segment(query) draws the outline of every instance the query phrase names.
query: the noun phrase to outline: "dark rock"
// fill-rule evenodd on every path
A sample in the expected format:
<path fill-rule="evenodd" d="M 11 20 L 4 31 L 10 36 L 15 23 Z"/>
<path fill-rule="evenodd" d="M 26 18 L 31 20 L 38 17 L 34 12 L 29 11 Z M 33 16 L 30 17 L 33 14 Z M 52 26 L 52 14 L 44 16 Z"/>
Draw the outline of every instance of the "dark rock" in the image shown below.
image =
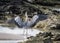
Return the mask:
<path fill-rule="evenodd" d="M 60 11 L 53 10 L 53 12 L 52 10 L 53 14 L 60 13 Z"/>
<path fill-rule="evenodd" d="M 21 12 L 20 13 L 20 8 L 19 8 L 16 6 L 12 6 L 7 10 L 10 11 L 14 14 L 20 14 Z"/>
<path fill-rule="evenodd" d="M 53 43 L 53 42 L 50 37 L 47 38 L 42 41 L 45 43 Z"/>
<path fill-rule="evenodd" d="M 56 30 L 60 29 L 60 24 L 56 24 L 56 27 L 51 27 L 51 29 L 58 29 Z"/>
<path fill-rule="evenodd" d="M 56 34 L 54 38 L 55 41 L 60 41 L 60 34 Z"/>

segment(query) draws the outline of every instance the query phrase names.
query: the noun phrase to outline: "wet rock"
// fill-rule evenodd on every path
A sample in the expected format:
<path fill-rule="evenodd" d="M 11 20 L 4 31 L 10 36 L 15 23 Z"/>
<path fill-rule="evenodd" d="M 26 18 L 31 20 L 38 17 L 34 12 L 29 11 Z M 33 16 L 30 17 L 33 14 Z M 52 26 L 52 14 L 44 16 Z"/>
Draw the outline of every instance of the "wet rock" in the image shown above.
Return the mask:
<path fill-rule="evenodd" d="M 48 37 L 44 39 L 44 43 L 53 43 L 53 42 L 50 37 Z"/>
<path fill-rule="evenodd" d="M 34 37 L 32 36 L 28 37 L 26 38 L 28 39 L 32 39 Z"/>
<path fill-rule="evenodd" d="M 55 35 L 54 40 L 56 41 L 60 41 L 60 34 L 55 34 L 54 37 Z"/>
<path fill-rule="evenodd" d="M 53 36 L 51 32 L 47 32 L 43 33 L 44 35 L 44 37 L 48 37 L 48 36 L 52 37 Z"/>
<path fill-rule="evenodd" d="M 35 0 L 26 0 L 29 2 L 33 3 Z"/>
<path fill-rule="evenodd" d="M 60 29 L 60 24 L 57 24 L 56 27 L 56 29 Z"/>
<path fill-rule="evenodd" d="M 55 13 L 60 13 L 60 11 L 53 10 L 52 13 L 53 11 L 55 15 Z"/>
<path fill-rule="evenodd" d="M 58 29 L 56 30 L 60 29 L 60 24 L 57 24 L 54 26 L 49 27 L 52 29 Z"/>

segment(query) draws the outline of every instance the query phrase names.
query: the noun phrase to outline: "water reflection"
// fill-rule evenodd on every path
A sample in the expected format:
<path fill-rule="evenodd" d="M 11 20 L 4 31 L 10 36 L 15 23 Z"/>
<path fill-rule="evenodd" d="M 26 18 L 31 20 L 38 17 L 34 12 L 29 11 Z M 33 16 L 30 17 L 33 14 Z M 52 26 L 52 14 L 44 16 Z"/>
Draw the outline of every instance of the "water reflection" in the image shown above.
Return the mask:
<path fill-rule="evenodd" d="M 24 28 L 19 28 L 15 27 L 14 29 L 10 29 L 9 27 L 4 27 L 0 26 L 0 33 L 5 33 L 9 34 L 22 35 L 24 37 L 26 37 L 27 34 L 27 37 L 34 36 L 36 36 L 36 34 L 39 34 L 37 33 L 42 32 L 36 29 L 24 29 L 26 28 L 22 29 Z"/>

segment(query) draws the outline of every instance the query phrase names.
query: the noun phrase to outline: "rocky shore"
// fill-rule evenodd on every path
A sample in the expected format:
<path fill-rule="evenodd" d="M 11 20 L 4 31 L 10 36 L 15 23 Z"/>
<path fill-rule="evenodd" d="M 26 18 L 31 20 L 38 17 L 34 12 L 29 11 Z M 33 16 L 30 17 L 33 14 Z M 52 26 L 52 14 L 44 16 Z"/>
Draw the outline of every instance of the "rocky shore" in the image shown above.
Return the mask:
<path fill-rule="evenodd" d="M 44 33 L 41 33 L 37 34 L 34 38 L 33 36 L 26 38 L 29 39 L 25 42 L 22 43 L 60 43 L 60 0 L 59 1 L 53 0 L 54 1 L 49 0 L 49 1 L 44 0 L 46 1 L 40 0 L 35 0 L 37 1 L 33 0 L 11 0 L 5 1 L 7 0 L 4 1 L 0 0 L 0 22 L 1 24 L 5 24 L 6 25 L 0 25 L 2 26 L 6 26 L 11 27 L 11 26 L 15 27 L 16 25 L 15 24 L 11 25 L 13 24 L 7 25 L 6 22 L 7 19 L 12 17 L 16 14 L 19 15 L 23 15 L 22 18 L 24 19 L 25 12 L 27 12 L 28 16 L 32 18 L 34 15 L 34 11 L 36 15 L 36 12 L 39 14 L 45 15 L 40 19 L 44 19 L 44 17 L 46 17 L 48 18 L 44 20 L 41 20 L 32 27 L 31 28 L 39 29 L 40 30 L 44 31 Z M 46 16 L 46 15 L 47 15 L 48 16 Z M 20 42 L 19 41 L 19 43 L 20 43 Z"/>

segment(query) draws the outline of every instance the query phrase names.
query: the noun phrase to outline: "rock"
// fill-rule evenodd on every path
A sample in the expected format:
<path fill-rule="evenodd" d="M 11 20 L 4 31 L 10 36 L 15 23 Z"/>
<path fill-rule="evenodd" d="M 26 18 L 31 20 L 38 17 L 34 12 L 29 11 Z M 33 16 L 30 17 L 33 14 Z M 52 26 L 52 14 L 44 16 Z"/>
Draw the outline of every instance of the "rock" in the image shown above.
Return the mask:
<path fill-rule="evenodd" d="M 53 42 L 50 37 L 46 37 L 48 38 L 44 39 L 44 43 L 53 43 Z"/>
<path fill-rule="evenodd" d="M 56 24 L 54 25 L 53 25 L 49 28 L 53 29 L 57 29 L 56 30 L 60 29 L 60 24 Z"/>
<path fill-rule="evenodd" d="M 35 0 L 26 0 L 29 2 L 33 3 Z"/>
<path fill-rule="evenodd" d="M 56 34 L 54 38 L 55 41 L 60 41 L 60 34 Z"/>

